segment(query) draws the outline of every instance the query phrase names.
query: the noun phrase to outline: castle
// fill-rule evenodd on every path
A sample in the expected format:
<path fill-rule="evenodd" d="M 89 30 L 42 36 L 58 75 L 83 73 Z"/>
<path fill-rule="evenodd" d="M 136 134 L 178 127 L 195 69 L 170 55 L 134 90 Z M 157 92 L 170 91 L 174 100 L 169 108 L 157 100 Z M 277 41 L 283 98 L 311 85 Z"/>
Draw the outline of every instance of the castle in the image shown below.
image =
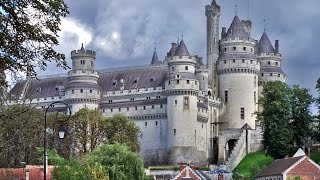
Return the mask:
<path fill-rule="evenodd" d="M 178 43 L 173 43 L 164 60 L 160 61 L 155 50 L 150 65 L 138 67 L 128 67 L 99 71 L 95 69 L 96 52 L 82 48 L 71 52 L 72 68 L 66 75 L 41 78 L 37 80 L 28 79 L 17 83 L 8 94 L 9 104 L 28 102 L 40 108 L 46 108 L 51 102 L 62 101 L 70 105 L 73 114 L 82 108 L 99 109 L 106 116 L 111 116 L 116 113 L 122 113 L 134 120 L 141 130 L 141 149 L 140 153 L 146 164 L 176 164 L 182 161 L 192 161 L 196 163 L 226 163 L 232 170 L 247 153 L 261 148 L 261 129 L 256 122 L 255 112 L 259 111 L 258 98 L 265 82 L 279 80 L 285 83 L 286 77 L 281 68 L 282 59 L 279 50 L 279 41 L 275 41 L 275 47 L 271 43 L 265 31 L 259 41 L 250 37 L 251 20 L 240 20 L 236 14 L 228 30 L 223 26 L 220 36 L 219 28 L 220 6 L 213 0 L 211 4 L 205 7 L 205 14 L 207 18 L 207 63 L 202 63 L 202 58 L 196 55 L 190 55 L 183 39 Z M 56 105 L 52 110 L 67 113 L 67 109 L 63 106 Z"/>

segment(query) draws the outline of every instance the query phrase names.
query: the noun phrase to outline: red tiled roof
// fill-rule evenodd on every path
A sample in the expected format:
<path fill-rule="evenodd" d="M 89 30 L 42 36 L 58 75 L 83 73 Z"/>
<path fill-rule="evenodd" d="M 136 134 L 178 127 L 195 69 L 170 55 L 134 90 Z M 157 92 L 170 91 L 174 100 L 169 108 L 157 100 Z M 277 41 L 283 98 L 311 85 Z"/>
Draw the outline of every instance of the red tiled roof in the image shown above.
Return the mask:
<path fill-rule="evenodd" d="M 14 179 L 25 180 L 26 172 L 27 171 L 29 171 L 29 179 L 32 180 L 42 180 L 44 176 L 43 171 L 43 166 L 35 166 L 27 165 L 26 168 L 0 168 L 0 180 Z M 47 180 L 51 180 L 51 177 L 54 166 L 48 166 L 47 179 Z"/>

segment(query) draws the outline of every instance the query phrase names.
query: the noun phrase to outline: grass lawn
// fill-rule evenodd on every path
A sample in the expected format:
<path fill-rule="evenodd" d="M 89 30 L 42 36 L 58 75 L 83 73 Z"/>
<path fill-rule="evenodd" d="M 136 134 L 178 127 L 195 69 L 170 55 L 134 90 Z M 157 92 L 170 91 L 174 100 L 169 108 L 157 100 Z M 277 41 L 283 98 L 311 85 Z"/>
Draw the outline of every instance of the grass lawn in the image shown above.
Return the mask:
<path fill-rule="evenodd" d="M 250 177 L 252 170 L 253 167 L 257 167 L 260 169 L 261 169 L 265 166 L 267 166 L 271 163 L 273 162 L 273 158 L 269 156 L 266 157 L 264 151 L 260 151 L 252 153 L 251 153 L 246 156 L 235 169 L 234 172 L 238 172 L 241 176 L 248 177 Z"/>
<path fill-rule="evenodd" d="M 311 152 L 311 156 L 310 154 L 312 160 L 316 163 L 320 165 L 320 152 Z"/>

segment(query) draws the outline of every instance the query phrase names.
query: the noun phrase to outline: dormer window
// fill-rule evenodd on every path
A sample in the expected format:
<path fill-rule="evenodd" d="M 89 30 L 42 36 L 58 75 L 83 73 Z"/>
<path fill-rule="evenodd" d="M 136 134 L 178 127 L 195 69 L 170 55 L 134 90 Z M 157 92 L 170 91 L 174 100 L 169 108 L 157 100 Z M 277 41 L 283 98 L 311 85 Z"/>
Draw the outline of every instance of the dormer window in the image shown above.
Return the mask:
<path fill-rule="evenodd" d="M 138 79 L 137 77 L 134 81 L 135 84 L 138 83 Z"/>
<path fill-rule="evenodd" d="M 36 90 L 37 92 L 41 92 L 41 88 L 39 86 Z"/>
<path fill-rule="evenodd" d="M 151 83 L 152 82 L 156 79 L 155 78 L 153 75 L 150 79 Z"/>
<path fill-rule="evenodd" d="M 113 80 L 113 85 L 117 85 L 117 80 Z"/>

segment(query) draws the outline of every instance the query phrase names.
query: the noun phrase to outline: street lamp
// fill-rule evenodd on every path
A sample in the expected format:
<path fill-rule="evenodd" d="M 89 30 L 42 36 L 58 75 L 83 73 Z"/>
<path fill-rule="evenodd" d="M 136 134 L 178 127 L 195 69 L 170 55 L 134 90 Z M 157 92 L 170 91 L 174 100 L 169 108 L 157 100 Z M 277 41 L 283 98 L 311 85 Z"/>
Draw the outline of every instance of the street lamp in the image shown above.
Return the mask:
<path fill-rule="evenodd" d="M 50 107 L 53 107 L 54 104 L 64 104 L 67 108 L 69 110 L 69 114 L 65 120 L 64 120 L 60 122 L 64 122 L 66 121 L 70 118 L 71 114 L 71 110 L 69 106 L 65 102 L 59 101 L 58 101 L 51 103 L 46 109 L 45 114 L 44 121 L 45 119 L 44 126 L 44 158 L 43 162 L 44 166 L 44 180 L 46 180 L 47 170 L 48 157 L 47 152 L 47 114 Z M 59 128 L 59 139 L 63 139 L 66 131 L 66 129 L 65 127 L 61 125 Z"/>

